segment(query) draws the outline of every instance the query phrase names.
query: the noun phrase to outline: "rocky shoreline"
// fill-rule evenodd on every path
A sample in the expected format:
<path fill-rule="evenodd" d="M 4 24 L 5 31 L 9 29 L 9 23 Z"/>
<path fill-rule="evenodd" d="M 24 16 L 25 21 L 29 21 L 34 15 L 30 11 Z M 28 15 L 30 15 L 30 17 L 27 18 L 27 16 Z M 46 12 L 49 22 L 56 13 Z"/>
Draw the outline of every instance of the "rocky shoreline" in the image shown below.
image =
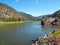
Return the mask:
<path fill-rule="evenodd" d="M 56 29 L 52 31 L 54 32 L 49 32 L 49 34 L 45 34 L 45 35 L 37 38 L 37 39 L 31 41 L 33 42 L 32 45 L 60 45 L 59 41 L 60 43 L 60 34 L 56 36 L 55 36 L 52 38 L 48 37 L 51 35 L 55 33 L 56 33 L 57 30 Z"/>
<path fill-rule="evenodd" d="M 44 19 L 41 21 L 41 25 L 48 26 L 60 26 L 60 19 L 56 18 L 46 18 L 48 19 Z"/>

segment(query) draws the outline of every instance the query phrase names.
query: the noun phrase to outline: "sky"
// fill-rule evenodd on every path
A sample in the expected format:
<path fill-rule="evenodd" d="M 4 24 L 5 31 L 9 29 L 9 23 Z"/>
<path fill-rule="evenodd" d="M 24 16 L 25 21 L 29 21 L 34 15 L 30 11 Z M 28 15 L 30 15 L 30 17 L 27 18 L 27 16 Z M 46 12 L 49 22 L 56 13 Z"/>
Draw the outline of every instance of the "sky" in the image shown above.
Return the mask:
<path fill-rule="evenodd" d="M 48 14 L 51 14 L 58 10 L 60 10 L 60 0 L 0 0 L 0 2 L 4 3 L 17 10 L 18 11 L 24 12 L 32 15 L 33 16 L 40 16 Z"/>

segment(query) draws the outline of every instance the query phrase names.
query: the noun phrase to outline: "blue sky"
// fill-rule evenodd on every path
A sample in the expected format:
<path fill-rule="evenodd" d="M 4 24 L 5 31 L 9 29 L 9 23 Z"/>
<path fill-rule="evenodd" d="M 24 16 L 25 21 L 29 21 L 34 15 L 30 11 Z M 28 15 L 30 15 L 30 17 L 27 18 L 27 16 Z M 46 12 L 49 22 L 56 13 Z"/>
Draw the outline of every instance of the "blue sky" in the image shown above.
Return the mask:
<path fill-rule="evenodd" d="M 60 0 L 0 0 L 0 2 L 2 2 L 14 8 L 18 11 L 20 11 L 30 14 L 34 16 L 39 16 L 48 14 L 52 14 L 54 12 L 58 10 L 60 10 Z"/>

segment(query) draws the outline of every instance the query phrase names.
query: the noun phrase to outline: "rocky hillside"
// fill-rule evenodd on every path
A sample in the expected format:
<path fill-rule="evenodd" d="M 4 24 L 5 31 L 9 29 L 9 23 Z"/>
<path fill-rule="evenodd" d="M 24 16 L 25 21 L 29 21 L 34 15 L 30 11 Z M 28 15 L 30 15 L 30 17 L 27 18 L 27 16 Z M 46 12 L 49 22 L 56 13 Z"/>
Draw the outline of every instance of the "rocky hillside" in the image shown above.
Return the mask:
<path fill-rule="evenodd" d="M 22 15 L 24 18 L 25 16 L 25 20 L 31 20 L 31 21 L 35 19 L 36 18 L 31 15 L 23 12 L 19 12 L 21 16 Z"/>
<path fill-rule="evenodd" d="M 5 4 L 0 2 L 0 18 L 21 18 L 23 20 L 33 20 L 34 17 L 29 14 L 27 14 L 23 12 L 19 12 L 17 11 L 13 8 Z"/>
<path fill-rule="evenodd" d="M 16 10 L 11 7 L 8 6 L 8 5 L 1 3 L 0 4 L 0 18 L 22 18 L 22 17 Z"/>
<path fill-rule="evenodd" d="M 60 18 L 60 10 L 57 11 L 52 14 L 52 17 L 57 18 L 55 17 Z"/>
<path fill-rule="evenodd" d="M 59 10 L 54 13 L 50 15 L 45 17 L 45 18 L 42 19 L 41 24 L 46 26 L 55 25 L 59 25 L 60 27 L 60 10 Z"/>

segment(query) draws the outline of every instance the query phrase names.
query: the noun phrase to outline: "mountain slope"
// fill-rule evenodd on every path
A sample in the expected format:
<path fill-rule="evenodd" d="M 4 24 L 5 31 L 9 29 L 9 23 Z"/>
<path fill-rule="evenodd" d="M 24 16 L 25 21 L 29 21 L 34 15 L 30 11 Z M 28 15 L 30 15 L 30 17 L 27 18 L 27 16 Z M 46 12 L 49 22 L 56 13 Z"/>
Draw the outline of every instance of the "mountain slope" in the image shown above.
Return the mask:
<path fill-rule="evenodd" d="M 39 16 L 36 18 L 41 19 L 47 17 L 51 17 L 51 14 L 46 14 L 48 15 Z"/>
<path fill-rule="evenodd" d="M 60 18 L 60 10 L 57 11 L 52 14 L 52 17 L 56 17 Z"/>
<path fill-rule="evenodd" d="M 16 10 L 11 7 L 8 6 L 8 5 L 1 3 L 0 4 L 0 18 L 22 18 L 22 17 Z"/>
<path fill-rule="evenodd" d="M 34 20 L 36 18 L 31 15 L 23 12 L 18 12 L 23 16 L 24 16 L 26 20 Z"/>
<path fill-rule="evenodd" d="M 33 20 L 34 17 L 29 14 L 27 14 L 23 12 L 19 12 L 17 11 L 13 8 L 5 4 L 0 2 L 0 18 L 21 18 L 23 20 Z"/>
<path fill-rule="evenodd" d="M 56 11 L 56 12 L 52 14 L 48 17 L 42 19 L 41 24 L 47 26 L 55 25 L 56 26 L 60 26 L 60 10 Z"/>
<path fill-rule="evenodd" d="M 52 14 L 45 15 L 36 17 L 40 19 L 43 18 L 50 17 L 57 18 L 55 17 L 60 18 L 60 10 L 59 10 L 57 11 Z"/>

